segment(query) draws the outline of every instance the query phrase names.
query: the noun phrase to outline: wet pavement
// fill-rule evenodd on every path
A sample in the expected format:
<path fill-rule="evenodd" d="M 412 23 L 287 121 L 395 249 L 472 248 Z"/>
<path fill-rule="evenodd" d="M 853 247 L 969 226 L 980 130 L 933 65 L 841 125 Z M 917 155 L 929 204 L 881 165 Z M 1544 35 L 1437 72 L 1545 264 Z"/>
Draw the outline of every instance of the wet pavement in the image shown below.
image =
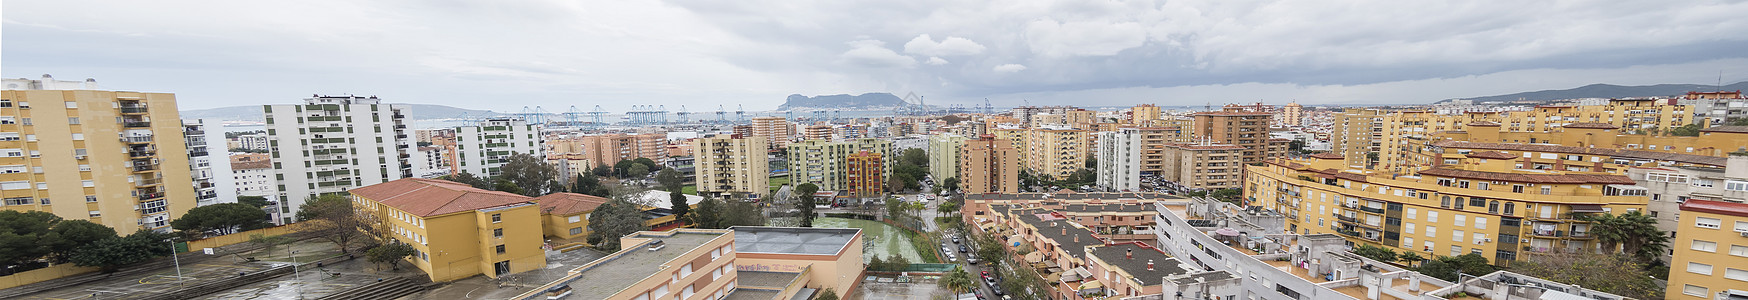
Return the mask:
<path fill-rule="evenodd" d="M 437 288 L 411 296 L 410 298 L 427 299 L 506 299 L 535 289 L 545 284 L 565 277 L 569 271 L 605 256 L 607 254 L 588 248 L 580 248 L 567 252 L 547 251 L 548 266 L 544 269 L 513 274 L 494 279 L 481 275 L 451 282 Z"/>
<path fill-rule="evenodd" d="M 313 299 L 337 293 L 374 282 L 380 278 L 410 275 L 423 275 L 408 263 L 402 262 L 400 270 L 395 272 L 392 268 L 382 267 L 382 271 L 377 271 L 378 267 L 362 258 L 357 258 L 352 260 L 325 266 L 300 269 L 297 274 L 289 274 L 264 281 L 201 297 L 196 299 L 253 299 L 258 300 L 299 299 Z"/>

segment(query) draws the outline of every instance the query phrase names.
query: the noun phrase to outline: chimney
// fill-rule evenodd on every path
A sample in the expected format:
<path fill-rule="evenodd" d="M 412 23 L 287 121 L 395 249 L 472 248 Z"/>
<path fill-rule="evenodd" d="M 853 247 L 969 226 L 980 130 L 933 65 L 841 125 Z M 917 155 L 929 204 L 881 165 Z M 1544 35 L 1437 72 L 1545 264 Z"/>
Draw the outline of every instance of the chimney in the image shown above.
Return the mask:
<path fill-rule="evenodd" d="M 1126 249 L 1126 258 L 1129 259 L 1133 259 L 1133 249 Z"/>
<path fill-rule="evenodd" d="M 1078 243 L 1079 241 L 1079 235 L 1075 235 L 1073 239 L 1074 242 Z"/>
<path fill-rule="evenodd" d="M 1150 259 L 1147 264 L 1147 270 L 1152 271 L 1154 270 L 1154 264 L 1152 260 Z"/>
<path fill-rule="evenodd" d="M 1066 235 L 1066 227 L 1062 227 L 1061 230 L 1061 235 Z"/>

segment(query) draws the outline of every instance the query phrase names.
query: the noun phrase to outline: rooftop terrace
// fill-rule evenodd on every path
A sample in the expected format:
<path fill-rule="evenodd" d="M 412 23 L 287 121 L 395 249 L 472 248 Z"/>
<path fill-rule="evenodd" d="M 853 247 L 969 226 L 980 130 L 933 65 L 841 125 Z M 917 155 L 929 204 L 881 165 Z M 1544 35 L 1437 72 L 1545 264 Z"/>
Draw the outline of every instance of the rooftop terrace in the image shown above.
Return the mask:
<path fill-rule="evenodd" d="M 575 290 L 574 294 L 577 299 L 605 299 L 636 283 L 644 280 L 661 271 L 666 263 L 723 235 L 725 233 L 711 233 L 692 231 L 680 231 L 666 237 L 645 232 L 636 236 L 661 241 L 666 245 L 659 250 L 651 251 L 640 245 L 635 248 L 628 248 L 607 257 L 597 264 L 584 267 L 578 276 L 565 282 Z"/>
<path fill-rule="evenodd" d="M 802 254 L 813 255 L 835 255 L 844 249 L 853 238 L 860 233 L 860 229 L 850 228 L 792 228 L 741 226 L 732 227 L 735 232 L 735 247 L 737 252 L 754 253 Z"/>

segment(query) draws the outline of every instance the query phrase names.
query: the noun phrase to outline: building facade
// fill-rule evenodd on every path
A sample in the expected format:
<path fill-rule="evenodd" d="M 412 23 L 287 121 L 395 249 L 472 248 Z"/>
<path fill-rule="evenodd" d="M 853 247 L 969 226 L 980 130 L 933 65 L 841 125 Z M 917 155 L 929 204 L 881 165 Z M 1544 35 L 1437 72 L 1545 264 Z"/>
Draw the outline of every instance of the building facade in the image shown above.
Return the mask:
<path fill-rule="evenodd" d="M 938 183 L 949 178 L 956 178 L 960 177 L 958 170 L 960 150 L 965 143 L 966 137 L 954 134 L 937 134 L 929 137 L 927 153 L 929 158 L 929 173 Z"/>
<path fill-rule="evenodd" d="M 456 127 L 457 160 L 453 166 L 458 172 L 464 172 L 483 177 L 499 176 L 501 172 L 500 168 L 508 161 L 510 156 L 517 153 L 526 154 L 542 159 L 546 158 L 544 136 L 540 134 L 540 126 L 527 124 L 523 119 L 506 118 L 482 120 L 475 126 Z"/>
<path fill-rule="evenodd" d="M 272 199 L 277 195 L 276 182 L 269 154 L 244 154 L 234 154 L 229 157 L 231 161 L 232 176 L 239 196 L 257 196 Z"/>
<path fill-rule="evenodd" d="M 175 96 L 171 94 L 122 91 L 47 89 L 41 88 L 85 88 L 81 85 L 54 81 L 46 76 L 43 81 L 20 79 L 7 81 L 8 88 L 0 92 L 0 200 L 0 209 L 51 212 L 64 219 L 85 220 L 108 226 L 122 233 L 143 229 L 170 231 L 169 222 L 199 204 L 189 158 L 191 154 L 184 135 L 186 129 L 180 121 Z"/>
<path fill-rule="evenodd" d="M 303 203 L 317 195 L 342 193 L 353 188 L 387 182 L 412 176 L 410 160 L 412 143 L 406 134 L 407 130 L 404 121 L 404 110 L 401 106 L 384 104 L 377 97 L 341 96 L 318 96 L 304 99 L 304 104 L 263 105 L 265 123 L 273 150 L 272 157 L 278 202 L 283 216 L 294 216 Z M 282 217 L 282 224 L 292 221 Z"/>
<path fill-rule="evenodd" d="M 1140 189 L 1140 173 L 1142 158 L 1142 135 L 1138 129 L 1130 128 L 1121 128 L 1116 131 L 1102 132 L 1097 133 L 1098 137 L 1096 168 L 1096 181 L 1099 188 L 1109 191 L 1134 191 Z"/>
<path fill-rule="evenodd" d="M 1020 151 L 1016 149 L 1012 141 L 985 135 L 975 140 L 966 140 L 960 150 L 958 168 L 960 176 L 960 187 L 963 193 L 969 194 L 992 193 L 1016 193 L 1020 191 L 1018 175 L 1022 168 Z"/>
<path fill-rule="evenodd" d="M 1092 156 L 1088 143 L 1089 131 L 1062 127 L 1047 127 L 1025 130 L 1022 152 L 1025 156 L 1023 161 L 1025 168 L 1035 176 L 1057 180 L 1065 179 L 1075 172 L 1086 168 L 1086 159 Z"/>
<path fill-rule="evenodd" d="M 718 198 L 741 199 L 761 199 L 769 195 L 769 161 L 766 142 L 763 138 L 734 135 L 717 134 L 695 139 L 693 143 L 695 164 L 695 178 L 694 183 L 700 195 L 710 195 Z"/>
<path fill-rule="evenodd" d="M 408 178 L 348 190 L 355 208 L 382 223 L 386 232 L 378 239 L 412 246 L 416 253 L 406 259 L 427 274 L 433 282 L 453 281 L 479 275 L 495 278 L 510 274 L 540 269 L 546 266 L 539 208 L 530 197 L 504 192 L 481 190 L 464 184 L 440 180 Z"/>
<path fill-rule="evenodd" d="M 783 150 L 791 141 L 795 133 L 794 125 L 784 118 L 780 117 L 756 117 L 751 119 L 751 133 L 753 137 L 757 137 L 765 139 L 768 144 L 768 149 L 773 150 Z"/>
<path fill-rule="evenodd" d="M 1674 253 L 1670 266 L 1668 286 L 1666 290 L 1666 299 L 1717 299 L 1724 300 L 1748 298 L 1748 204 L 1695 199 L 1679 205 L 1681 214 L 1677 238 L 1670 239 L 1670 247 Z"/>
<path fill-rule="evenodd" d="M 789 144 L 787 148 L 788 167 L 792 184 L 813 183 L 822 191 L 845 191 L 849 190 L 848 173 L 848 164 L 850 156 L 862 151 L 874 153 L 882 160 L 880 174 L 891 174 L 893 164 L 893 157 L 897 155 L 890 141 L 870 138 L 859 138 L 839 141 L 809 140 Z"/>
<path fill-rule="evenodd" d="M 1246 149 L 1240 146 L 1215 144 L 1166 144 L 1160 154 L 1162 161 L 1159 177 L 1167 182 L 1170 188 L 1186 190 L 1204 190 L 1234 188 L 1240 188 L 1243 166 L 1241 153 Z"/>
<path fill-rule="evenodd" d="M 854 197 L 869 198 L 882 196 L 887 175 L 884 171 L 886 158 L 880 153 L 863 150 L 862 149 L 846 158 L 846 180 L 849 194 Z"/>
<path fill-rule="evenodd" d="M 200 120 L 182 120 L 184 142 L 186 146 L 188 163 L 197 206 L 202 206 L 233 201 L 235 199 L 219 199 L 218 182 L 219 178 L 215 177 L 212 165 L 212 156 L 214 152 L 209 151 L 206 134 L 206 125 Z M 222 155 L 225 151 L 217 151 Z"/>
<path fill-rule="evenodd" d="M 1260 162 L 1267 158 L 1284 156 L 1288 141 L 1273 139 L 1269 134 L 1272 113 L 1241 111 L 1230 108 L 1226 111 L 1196 113 L 1191 115 L 1194 119 L 1194 126 L 1192 130 L 1186 130 L 1185 137 L 1197 143 L 1208 143 L 1234 145 L 1245 148 L 1240 154 L 1242 163 L 1253 163 Z"/>

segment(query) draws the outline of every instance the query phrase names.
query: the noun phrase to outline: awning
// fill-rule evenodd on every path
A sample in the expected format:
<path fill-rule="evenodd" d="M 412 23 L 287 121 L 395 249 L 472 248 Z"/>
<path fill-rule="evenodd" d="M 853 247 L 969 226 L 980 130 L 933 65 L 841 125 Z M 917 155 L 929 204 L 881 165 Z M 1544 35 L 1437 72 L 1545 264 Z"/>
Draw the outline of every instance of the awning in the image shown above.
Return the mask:
<path fill-rule="evenodd" d="M 1101 281 L 1094 280 L 1081 286 L 1079 289 L 1082 291 L 1095 290 L 1099 289 L 1103 287 Z"/>
<path fill-rule="evenodd" d="M 1240 232 L 1232 228 L 1221 228 L 1213 232 L 1217 234 L 1224 236 L 1239 236 Z"/>
<path fill-rule="evenodd" d="M 1092 274 L 1084 267 L 1078 267 L 1074 269 L 1073 268 L 1073 272 L 1077 274 L 1083 278 L 1092 278 Z"/>
<path fill-rule="evenodd" d="M 1056 273 L 1052 273 L 1044 277 L 1045 281 L 1053 284 L 1056 283 L 1060 282 L 1060 274 Z"/>
<path fill-rule="evenodd" d="M 1060 266 L 1053 260 L 1052 260 L 1043 261 L 1047 268 L 1056 268 Z"/>
<path fill-rule="evenodd" d="M 1599 213 L 1604 212 L 1603 205 L 1597 204 L 1571 204 L 1572 212 L 1577 213 Z"/>
<path fill-rule="evenodd" d="M 1039 252 L 1034 252 L 1026 254 L 1024 258 L 1026 262 L 1031 263 L 1038 263 L 1043 259 L 1043 255 Z"/>

